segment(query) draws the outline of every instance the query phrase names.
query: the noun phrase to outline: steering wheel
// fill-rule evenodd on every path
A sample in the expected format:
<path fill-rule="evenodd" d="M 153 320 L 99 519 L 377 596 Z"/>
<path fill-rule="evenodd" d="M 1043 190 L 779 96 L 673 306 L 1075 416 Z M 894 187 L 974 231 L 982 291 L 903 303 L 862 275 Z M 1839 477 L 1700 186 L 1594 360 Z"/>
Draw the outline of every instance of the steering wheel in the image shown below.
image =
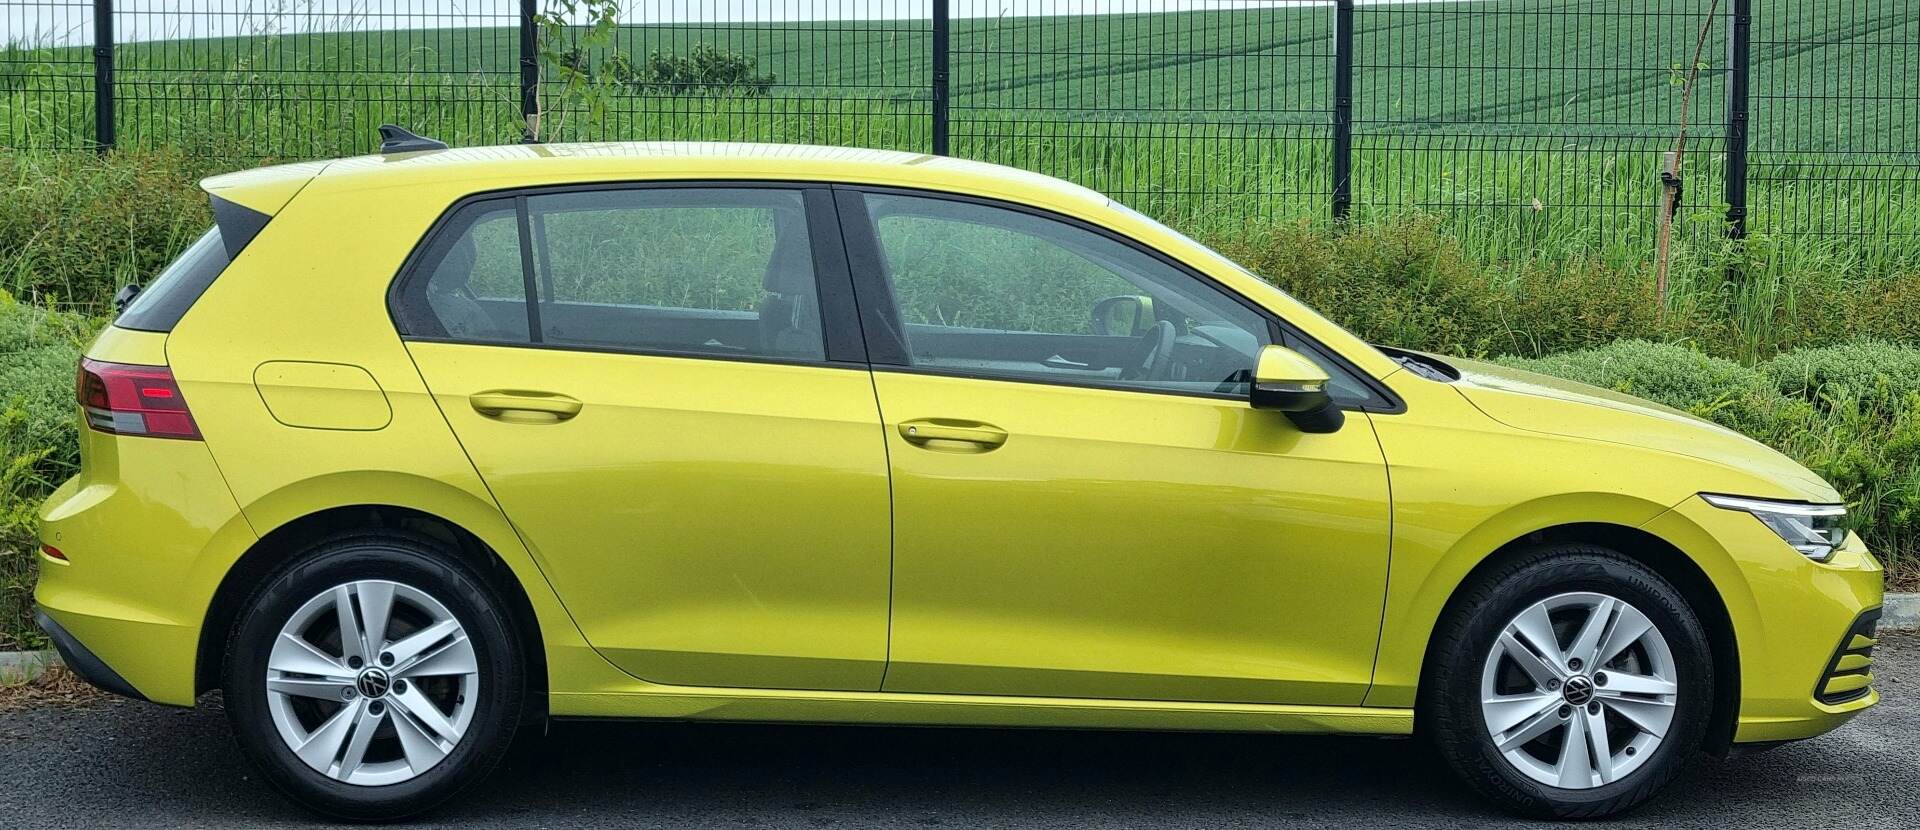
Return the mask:
<path fill-rule="evenodd" d="M 1176 336 L 1176 330 L 1173 324 L 1163 319 L 1140 336 L 1143 345 L 1138 366 L 1138 379 L 1152 381 L 1163 381 L 1169 379 Z"/>

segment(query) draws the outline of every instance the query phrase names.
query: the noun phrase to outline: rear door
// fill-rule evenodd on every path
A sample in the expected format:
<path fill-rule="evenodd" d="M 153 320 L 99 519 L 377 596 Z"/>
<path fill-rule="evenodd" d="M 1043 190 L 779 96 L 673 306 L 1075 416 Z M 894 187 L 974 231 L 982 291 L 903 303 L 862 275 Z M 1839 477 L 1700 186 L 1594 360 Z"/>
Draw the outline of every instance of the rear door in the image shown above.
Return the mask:
<path fill-rule="evenodd" d="M 876 403 L 853 310 L 849 280 L 827 190 L 717 184 L 611 187 L 535 192 L 474 200 L 450 213 L 395 288 L 394 307 L 409 349 L 455 433 L 592 644 L 619 667 L 647 681 L 676 685 L 848 690 L 879 689 L 886 658 L 890 534 L 888 474 Z"/>

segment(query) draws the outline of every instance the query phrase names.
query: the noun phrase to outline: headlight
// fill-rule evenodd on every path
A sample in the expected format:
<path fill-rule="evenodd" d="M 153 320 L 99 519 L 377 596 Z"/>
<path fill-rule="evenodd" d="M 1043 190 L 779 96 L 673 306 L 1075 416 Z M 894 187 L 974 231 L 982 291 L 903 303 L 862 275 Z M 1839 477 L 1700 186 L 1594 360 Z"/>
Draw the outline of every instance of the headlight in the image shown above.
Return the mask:
<path fill-rule="evenodd" d="M 1843 505 L 1819 505 L 1708 494 L 1702 494 L 1702 498 L 1716 507 L 1750 513 L 1775 532 L 1792 547 L 1816 562 L 1826 562 L 1846 540 L 1847 530 L 1841 525 L 1847 514 Z"/>

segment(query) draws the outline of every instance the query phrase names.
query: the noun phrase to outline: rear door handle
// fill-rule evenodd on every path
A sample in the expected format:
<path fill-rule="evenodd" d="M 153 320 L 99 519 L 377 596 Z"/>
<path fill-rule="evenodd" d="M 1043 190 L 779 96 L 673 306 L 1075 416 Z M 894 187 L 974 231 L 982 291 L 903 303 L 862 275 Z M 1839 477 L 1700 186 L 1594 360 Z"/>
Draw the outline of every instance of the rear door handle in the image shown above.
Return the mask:
<path fill-rule="evenodd" d="M 568 396 L 545 392 L 522 390 L 493 390 L 469 395 L 469 403 L 475 411 L 485 416 L 516 423 L 549 423 L 571 419 L 584 408 L 581 402 Z"/>
<path fill-rule="evenodd" d="M 904 439 L 919 446 L 931 448 L 940 448 L 932 442 L 955 442 L 972 445 L 976 452 L 994 449 L 1006 443 L 1009 433 L 991 425 L 977 422 L 943 419 L 919 419 L 900 423 L 897 428 Z"/>

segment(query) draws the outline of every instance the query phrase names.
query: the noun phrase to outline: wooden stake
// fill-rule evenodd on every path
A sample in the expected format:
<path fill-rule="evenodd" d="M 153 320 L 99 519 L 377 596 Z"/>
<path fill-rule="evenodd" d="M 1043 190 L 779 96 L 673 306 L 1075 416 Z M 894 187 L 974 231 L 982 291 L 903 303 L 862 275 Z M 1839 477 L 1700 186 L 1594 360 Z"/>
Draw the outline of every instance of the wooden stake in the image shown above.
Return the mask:
<path fill-rule="evenodd" d="M 1656 257 L 1656 315 L 1664 319 L 1669 282 L 1669 255 L 1674 217 L 1676 211 L 1679 188 L 1678 168 L 1680 156 L 1679 151 L 1669 151 L 1664 154 L 1662 181 L 1662 194 L 1660 202 Z"/>
<path fill-rule="evenodd" d="M 1674 149 L 1665 155 L 1662 178 L 1663 186 L 1656 252 L 1656 317 L 1663 320 L 1667 301 L 1669 278 L 1669 260 L 1672 230 L 1681 186 L 1680 171 L 1688 135 L 1688 121 L 1691 103 L 1698 77 L 1705 44 L 1717 15 L 1721 0 L 1713 0 L 1699 33 L 1692 59 L 1687 67 L 1683 89 Z"/>

